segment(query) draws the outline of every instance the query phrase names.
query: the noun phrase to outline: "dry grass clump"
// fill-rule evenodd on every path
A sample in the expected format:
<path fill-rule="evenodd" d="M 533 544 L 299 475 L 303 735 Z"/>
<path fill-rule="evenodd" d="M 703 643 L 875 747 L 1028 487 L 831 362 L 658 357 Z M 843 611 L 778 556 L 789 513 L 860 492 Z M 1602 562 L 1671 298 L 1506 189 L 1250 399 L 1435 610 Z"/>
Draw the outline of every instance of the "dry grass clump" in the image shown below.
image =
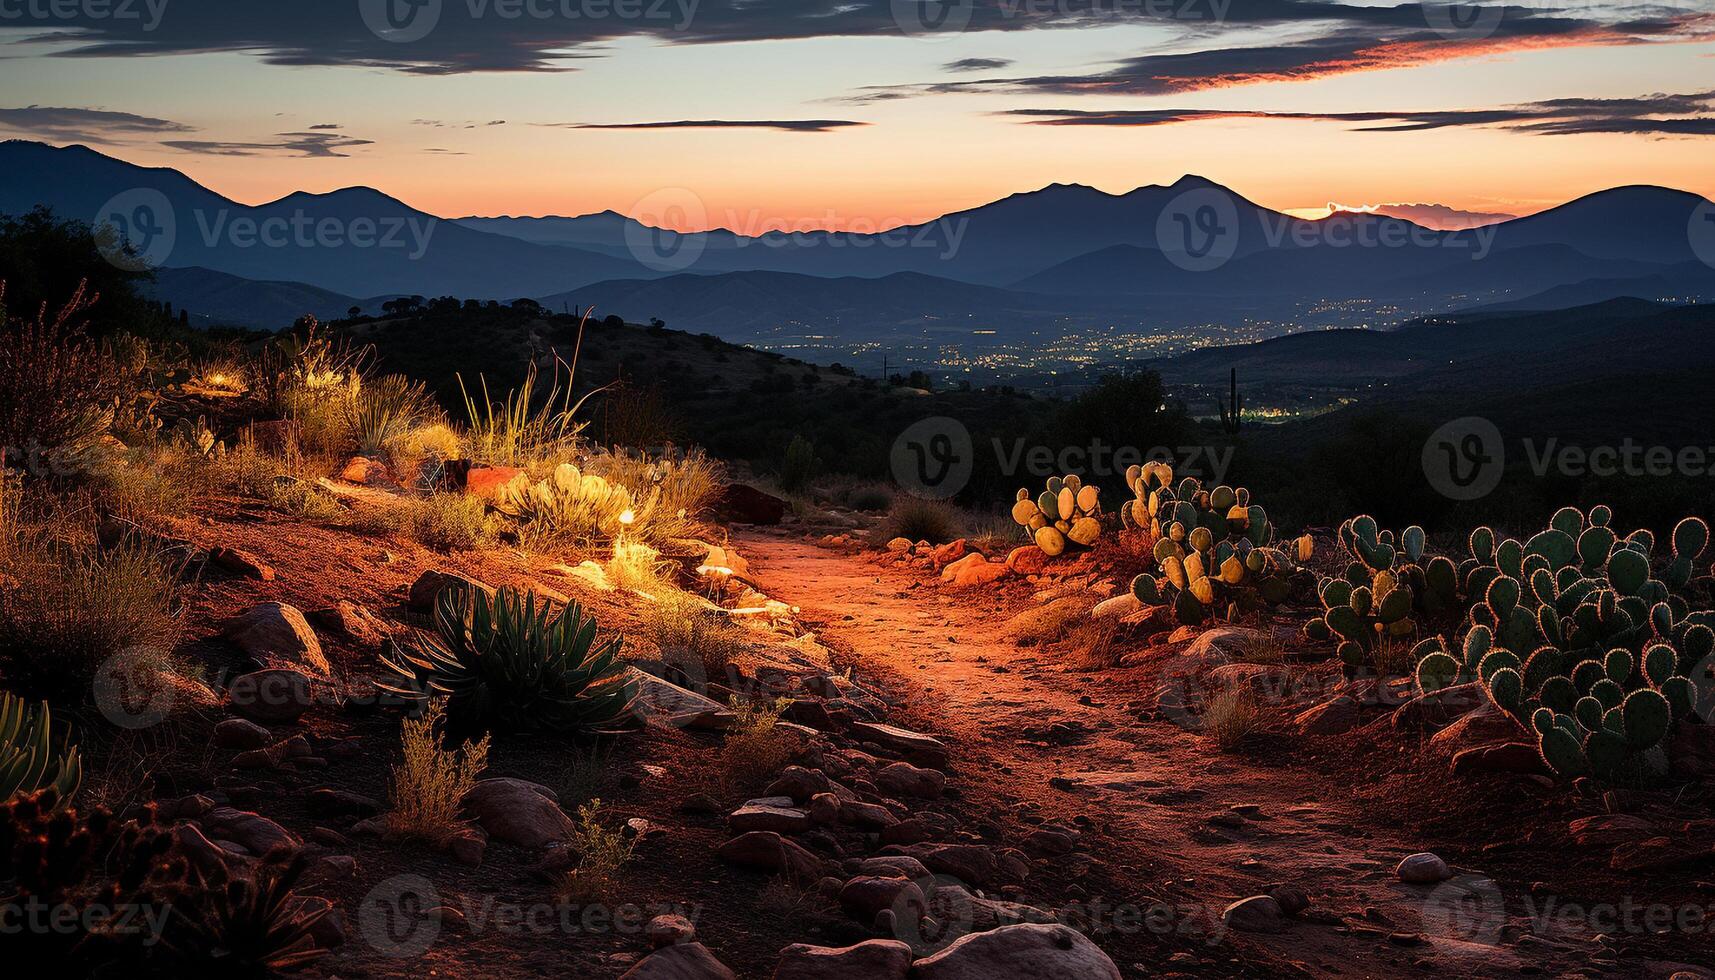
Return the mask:
<path fill-rule="evenodd" d="M 683 453 L 668 452 L 661 459 L 622 453 L 609 454 L 593 459 L 588 468 L 627 490 L 634 502 L 634 523 L 630 532 L 653 542 L 696 536 L 702 529 L 701 519 L 720 491 L 726 475 L 724 466 L 697 448 Z"/>
<path fill-rule="evenodd" d="M 6 309 L 4 284 L 0 281 L 0 445 L 7 454 L 22 454 L 26 467 L 53 470 L 78 467 L 97 448 L 112 426 L 115 402 L 121 393 L 122 379 L 118 364 L 86 334 L 81 322 L 95 299 L 80 288 L 51 320 L 42 309 L 30 321 L 10 316 Z"/>
<path fill-rule="evenodd" d="M 694 597 L 681 592 L 671 592 L 660 596 L 650 611 L 646 624 L 649 634 L 660 649 L 663 662 L 683 668 L 690 663 L 696 663 L 706 678 L 725 678 L 731 665 L 738 661 L 749 651 L 749 632 Z"/>
<path fill-rule="evenodd" d="M 1262 713 L 1255 694 L 1248 685 L 1236 685 L 1212 694 L 1205 699 L 1202 718 L 1205 731 L 1225 753 L 1238 748 L 1245 738 L 1262 726 Z"/>
<path fill-rule="evenodd" d="M 316 524 L 338 524 L 345 518 L 347 511 L 337 498 L 308 481 L 292 478 L 276 479 L 270 489 L 266 499 L 271 507 L 301 521 Z"/>
<path fill-rule="evenodd" d="M 521 385 L 496 402 L 489 394 L 486 378 L 479 377 L 480 400 L 458 379 L 464 397 L 468 427 L 466 440 L 472 460 L 486 465 L 527 467 L 570 457 L 576 451 L 578 436 L 588 423 L 578 417 L 586 401 L 600 389 L 590 392 L 574 403 L 571 398 L 575 372 L 556 357 L 553 376 L 547 390 L 541 392 L 538 366 L 532 362 Z M 561 368 L 567 369 L 562 387 Z"/>
<path fill-rule="evenodd" d="M 895 499 L 886 519 L 879 525 L 873 537 L 878 544 L 901 536 L 913 542 L 926 540 L 932 544 L 945 544 L 964 535 L 964 519 L 955 507 L 945 503 L 911 496 L 902 496 Z"/>
<path fill-rule="evenodd" d="M 642 593 L 653 598 L 670 596 L 676 589 L 665 578 L 666 565 L 655 550 L 641 541 L 616 542 L 611 556 L 605 564 L 604 569 L 607 578 L 615 587 Z"/>
<path fill-rule="evenodd" d="M 1007 625 L 1007 632 L 1018 646 L 1031 646 L 1056 642 L 1067 636 L 1073 627 L 1088 621 L 1090 612 L 1096 603 L 1094 598 L 1086 594 L 1072 594 L 1059 597 L 1042 605 L 1032 607 L 1016 615 Z"/>
<path fill-rule="evenodd" d="M 498 537 L 498 521 L 487 512 L 486 506 L 480 499 L 461 493 L 439 493 L 406 505 L 399 510 L 400 530 L 427 547 L 444 552 L 459 550 L 475 550 L 492 544 Z"/>
<path fill-rule="evenodd" d="M 1119 666 L 1124 651 L 1117 642 L 1119 625 L 1116 619 L 1089 619 L 1071 628 L 1066 634 L 1065 645 L 1070 651 L 1068 661 L 1075 669 L 1087 671 L 1103 671 Z"/>
<path fill-rule="evenodd" d="M 104 665 L 124 654 L 128 669 L 174 670 L 172 652 L 182 632 L 176 606 L 177 582 L 152 550 L 137 542 L 102 551 L 86 549 L 70 543 L 71 519 L 59 515 L 40 525 L 21 524 L 13 513 L 6 513 L 0 549 L 0 669 L 14 693 L 64 703 L 79 703 L 90 695 L 92 682 Z"/>
<path fill-rule="evenodd" d="M 567 904 L 580 905 L 604 901 L 612 897 L 615 891 L 620 871 L 632 856 L 636 840 L 627 838 L 623 831 L 607 829 L 602 823 L 602 800 L 594 799 L 578 808 L 574 832 L 567 842 L 579 857 L 578 866 L 568 871 L 557 896 Z"/>
<path fill-rule="evenodd" d="M 394 463 L 393 450 L 406 441 L 412 431 L 438 414 L 426 385 L 399 375 L 388 375 L 366 381 L 357 386 L 341 404 L 348 446 L 363 456 L 384 456 Z"/>
<path fill-rule="evenodd" d="M 439 700 L 431 699 L 420 717 L 402 720 L 403 761 L 393 768 L 391 794 L 393 809 L 384 816 L 387 832 L 392 836 L 438 843 L 447 839 L 459 826 L 463 796 L 475 785 L 486 764 L 490 741 L 488 735 L 451 751 L 441 748 L 444 708 Z"/>
<path fill-rule="evenodd" d="M 781 715 L 791 702 L 784 698 L 774 701 L 744 702 L 735 697 L 730 704 L 736 717 L 726 737 L 718 762 L 721 786 L 729 793 L 749 792 L 758 789 L 780 772 L 791 759 L 796 747 L 794 738 L 778 728 Z"/>

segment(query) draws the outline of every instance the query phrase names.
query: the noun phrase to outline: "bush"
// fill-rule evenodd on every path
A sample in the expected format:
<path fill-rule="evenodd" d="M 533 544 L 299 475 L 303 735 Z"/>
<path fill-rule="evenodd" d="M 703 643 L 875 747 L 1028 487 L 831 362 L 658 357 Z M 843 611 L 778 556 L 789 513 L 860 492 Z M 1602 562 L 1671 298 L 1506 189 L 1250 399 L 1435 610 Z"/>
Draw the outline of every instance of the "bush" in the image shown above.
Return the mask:
<path fill-rule="evenodd" d="M 568 842 L 578 857 L 578 865 L 568 873 L 558 895 L 563 902 L 580 905 L 607 900 L 612 897 L 619 870 L 631 859 L 635 846 L 635 840 L 628 840 L 623 831 L 609 830 L 601 824 L 602 800 L 595 799 L 578 808 L 574 831 Z"/>
<path fill-rule="evenodd" d="M 854 510 L 869 512 L 886 512 L 892 505 L 894 496 L 888 489 L 879 485 L 866 484 L 852 488 L 845 498 L 846 505 Z"/>
<path fill-rule="evenodd" d="M 502 490 L 498 509 L 521 520 L 525 534 L 541 539 L 580 542 L 616 538 L 636 517 L 630 492 L 624 487 L 597 475 L 583 473 L 572 464 L 559 464 L 549 478 L 533 484 L 520 480 Z"/>
<path fill-rule="evenodd" d="M 439 700 L 431 698 L 420 718 L 406 718 L 402 724 L 403 761 L 392 769 L 392 809 L 385 818 L 388 834 L 435 843 L 446 840 L 461 823 L 460 816 L 464 795 L 473 788 L 486 763 L 490 742 L 487 736 L 453 751 L 441 748 L 444 708 Z"/>
<path fill-rule="evenodd" d="M 81 321 L 94 300 L 81 287 L 51 320 L 41 310 L 32 322 L 11 317 L 6 310 L 4 284 L 0 282 L 0 449 L 9 458 L 22 453 L 25 468 L 37 472 L 74 470 L 84 467 L 113 422 L 113 403 L 121 390 L 118 367 L 84 332 Z"/>
<path fill-rule="evenodd" d="M 804 488 L 814 474 L 815 464 L 814 445 L 800 434 L 795 434 L 786 451 L 779 475 L 779 484 L 782 490 L 788 493 L 795 493 Z"/>
<path fill-rule="evenodd" d="M 627 454 L 611 454 L 592 461 L 589 468 L 626 489 L 632 498 L 635 520 L 629 532 L 652 542 L 695 536 L 701 531 L 701 519 L 720 491 L 725 479 L 725 469 L 721 463 L 711 459 L 700 449 L 659 459 Z"/>
<path fill-rule="evenodd" d="M 394 658 L 383 656 L 383 665 L 392 675 L 381 682 L 384 688 L 416 703 L 441 694 L 449 697 L 448 712 L 453 724 L 495 730 L 577 732 L 611 727 L 628 717 L 637 689 L 619 655 L 623 640 L 615 635 L 597 644 L 598 625 L 576 602 L 557 611 L 551 602 L 507 586 L 492 596 L 467 586 L 457 585 L 443 589 L 436 601 L 435 632 Z"/>
<path fill-rule="evenodd" d="M 349 398 L 342 401 L 347 443 L 363 456 L 385 456 L 393 463 L 396 452 L 420 424 L 433 416 L 435 409 L 426 386 L 399 375 L 388 375 L 366 382 Z"/>
<path fill-rule="evenodd" d="M 1228 752 L 1235 750 L 1247 736 L 1261 726 L 1261 713 L 1254 694 L 1248 686 L 1240 685 L 1225 689 L 1207 698 L 1203 716 L 1205 730 L 1222 750 Z"/>
<path fill-rule="evenodd" d="M 660 649 L 663 663 L 683 669 L 694 663 L 704 679 L 725 679 L 730 665 L 739 660 L 749 649 L 748 632 L 717 610 L 689 595 L 673 592 L 661 596 L 651 610 L 648 621 L 651 637 Z"/>
<path fill-rule="evenodd" d="M 67 804 L 80 786 L 82 773 L 78 752 L 75 746 L 55 745 L 49 706 L 45 702 L 34 708 L 21 699 L 0 691 L 0 803 L 9 802 L 22 794 L 31 794 L 51 788 L 59 806 Z"/>
<path fill-rule="evenodd" d="M 495 540 L 495 522 L 480 499 L 461 493 L 438 493 L 418 502 L 405 505 L 401 512 L 401 527 L 411 537 L 426 546 L 440 551 L 473 550 L 487 546 Z"/>
<path fill-rule="evenodd" d="M 773 702 L 746 703 L 735 697 L 729 702 L 736 717 L 728 731 L 719 760 L 720 777 L 723 787 L 729 792 L 750 792 L 758 789 L 780 772 L 790 760 L 795 750 L 794 739 L 777 727 L 780 717 L 791 701 L 783 698 Z"/>
<path fill-rule="evenodd" d="M 903 537 L 913 542 L 926 540 L 932 544 L 943 544 L 963 536 L 963 521 L 958 511 L 946 503 L 909 496 L 901 496 L 895 500 L 888 516 L 878 528 L 874 536 L 880 543 L 898 537 Z"/>

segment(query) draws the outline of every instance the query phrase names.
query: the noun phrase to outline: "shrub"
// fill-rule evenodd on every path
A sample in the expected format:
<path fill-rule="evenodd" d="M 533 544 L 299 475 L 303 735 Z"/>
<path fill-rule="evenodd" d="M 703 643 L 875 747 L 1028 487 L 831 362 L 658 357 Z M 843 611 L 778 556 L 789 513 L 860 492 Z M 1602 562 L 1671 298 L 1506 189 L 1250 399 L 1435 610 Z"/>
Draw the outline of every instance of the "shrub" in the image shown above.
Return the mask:
<path fill-rule="evenodd" d="M 607 728 L 628 717 L 637 689 L 619 655 L 622 641 L 617 635 L 597 644 L 598 625 L 576 602 L 556 611 L 553 604 L 508 586 L 491 595 L 467 586 L 455 585 L 444 589 L 436 600 L 435 631 L 409 651 L 382 662 L 392 675 L 381 683 L 385 689 L 418 702 L 435 695 L 449 696 L 448 715 L 455 724 L 502 730 L 574 732 Z"/>
<path fill-rule="evenodd" d="M 795 493 L 804 488 L 814 474 L 815 464 L 814 445 L 800 434 L 795 434 L 787 448 L 779 475 L 779 486 L 788 493 Z"/>
<path fill-rule="evenodd" d="M 82 285 L 50 321 L 43 308 L 32 322 L 11 317 L 6 310 L 4 284 L 0 282 L 0 446 L 6 454 L 44 452 L 48 457 L 28 461 L 29 468 L 81 466 L 109 431 L 113 420 L 113 402 L 120 392 L 119 373 L 114 362 L 83 332 L 82 320 L 96 298 L 86 294 Z"/>
<path fill-rule="evenodd" d="M 946 503 L 910 496 L 896 497 L 886 520 L 878 527 L 875 537 L 882 542 L 898 537 L 904 537 L 914 542 L 926 540 L 933 544 L 943 544 L 959 538 L 963 532 L 963 522 L 958 510 Z"/>
<path fill-rule="evenodd" d="M 387 375 L 369 381 L 339 405 L 344 415 L 347 443 L 364 456 L 393 455 L 394 450 L 409 437 L 413 430 L 434 412 L 433 401 L 425 385 L 399 375 Z"/>
<path fill-rule="evenodd" d="M 34 708 L 21 699 L 0 691 L 0 803 L 8 802 L 22 794 L 32 794 L 44 789 L 52 789 L 59 806 L 64 806 L 77 791 L 82 774 L 78 752 L 75 746 L 61 747 L 55 745 L 49 707 L 45 702 Z"/>
<path fill-rule="evenodd" d="M 665 578 L 666 567 L 658 552 L 648 545 L 640 542 L 618 542 L 614 546 L 612 555 L 605 565 L 605 573 L 609 581 L 618 588 L 632 590 L 652 597 L 669 595 L 674 588 Z"/>
<path fill-rule="evenodd" d="M 102 552 L 84 552 L 52 539 L 43 531 L 14 532 L 1 546 L 0 569 L 11 579 L 11 586 L 0 591 L 0 670 L 16 692 L 69 705 L 83 702 L 101 665 L 124 653 L 135 658 L 139 668 L 171 670 L 170 654 L 181 629 L 174 611 L 176 584 L 153 551 L 133 542 Z"/>
<path fill-rule="evenodd" d="M 399 837 L 438 842 L 446 839 L 459 825 L 462 801 L 485 767 L 490 743 L 488 736 L 453 751 L 441 748 L 444 707 L 438 699 L 430 699 L 421 717 L 404 719 L 402 726 L 403 761 L 392 769 L 392 809 L 385 818 L 388 832 Z"/>
<path fill-rule="evenodd" d="M 1222 751 L 1233 752 L 1261 723 L 1261 713 L 1254 694 L 1247 685 L 1239 685 L 1222 690 L 1206 698 L 1203 716 L 1204 730 L 1211 736 Z"/>
<path fill-rule="evenodd" d="M 592 461 L 589 468 L 626 489 L 631 497 L 636 518 L 629 532 L 653 542 L 698 535 L 702 516 L 720 492 L 725 479 L 725 468 L 698 448 L 683 453 L 658 459 L 626 454 L 611 454 Z"/>
<path fill-rule="evenodd" d="M 775 776 L 790 760 L 795 750 L 794 739 L 777 727 L 781 715 L 791 702 L 784 698 L 771 702 L 744 702 L 735 697 L 730 702 L 735 718 L 727 733 L 719 761 L 720 776 L 723 787 L 730 792 L 748 792 L 756 789 Z"/>
<path fill-rule="evenodd" d="M 707 604 L 683 593 L 674 592 L 662 595 L 652 608 L 647 622 L 651 637 L 660 649 L 663 663 L 682 668 L 694 663 L 705 679 L 725 679 L 730 665 L 740 659 L 750 648 L 747 631 Z"/>
<path fill-rule="evenodd" d="M 526 532 L 537 537 L 581 542 L 616 538 L 635 518 L 630 491 L 597 475 L 585 474 L 572 464 L 560 464 L 549 478 L 532 484 L 520 479 L 502 490 L 498 509 L 523 521 Z"/>
<path fill-rule="evenodd" d="M 458 378 L 469 424 L 468 442 L 472 460 L 492 465 L 515 466 L 566 456 L 575 448 L 578 435 L 588 424 L 577 417 L 588 399 L 603 389 L 593 390 L 574 403 L 572 399 L 573 373 L 569 367 L 565 387 L 561 387 L 560 370 L 564 363 L 556 358 L 552 383 L 537 405 L 538 367 L 532 362 L 520 387 L 509 392 L 497 403 L 489 395 L 486 378 L 480 378 L 481 402 L 466 389 L 462 376 Z"/>
<path fill-rule="evenodd" d="M 568 872 L 560 891 L 561 901 L 579 905 L 608 899 L 612 896 L 619 870 L 631 859 L 635 846 L 635 840 L 628 840 L 623 831 L 609 830 L 601 824 L 602 800 L 596 799 L 578 807 L 574 830 L 568 842 L 578 856 L 578 865 Z"/>
<path fill-rule="evenodd" d="M 304 480 L 292 478 L 281 479 L 277 478 L 269 488 L 267 499 L 270 506 L 302 521 L 319 524 L 332 524 L 340 522 L 345 516 L 346 508 L 331 494 Z"/>
<path fill-rule="evenodd" d="M 846 505 L 852 509 L 867 512 L 885 512 L 892 506 L 894 495 L 884 487 L 872 484 L 867 484 L 852 488 L 845 498 Z"/>
<path fill-rule="evenodd" d="M 421 501 L 405 505 L 400 511 L 401 527 L 414 539 L 428 547 L 441 551 L 473 550 L 487 546 L 495 540 L 495 522 L 480 499 L 461 493 L 437 493 Z"/>

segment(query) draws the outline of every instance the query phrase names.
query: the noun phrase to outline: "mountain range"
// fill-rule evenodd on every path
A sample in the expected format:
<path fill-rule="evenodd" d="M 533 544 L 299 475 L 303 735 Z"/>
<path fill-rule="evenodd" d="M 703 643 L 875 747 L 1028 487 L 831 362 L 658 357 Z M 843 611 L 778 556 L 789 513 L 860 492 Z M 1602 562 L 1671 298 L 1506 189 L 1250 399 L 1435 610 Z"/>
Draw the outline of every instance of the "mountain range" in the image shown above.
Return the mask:
<path fill-rule="evenodd" d="M 1308 326 L 1306 308 L 1355 302 L 1409 316 L 1469 308 L 1550 309 L 1626 296 L 1657 300 L 1715 299 L 1715 223 L 1700 255 L 1694 220 L 1708 203 L 1694 194 L 1643 185 L 1606 190 L 1534 215 L 1467 230 L 1438 232 L 1391 215 L 1342 213 L 1316 222 L 1275 212 L 1201 177 L 1114 194 L 1079 185 L 1058 184 L 872 236 L 839 232 L 741 234 L 730 229 L 676 236 L 611 211 L 576 217 L 437 217 L 368 187 L 292 195 L 256 206 L 231 201 L 173 169 L 139 167 L 86 147 L 0 142 L 0 214 L 50 206 L 59 216 L 106 223 L 164 210 L 170 221 L 168 247 L 159 236 L 133 243 L 160 268 L 155 293 L 207 321 L 279 328 L 297 311 L 337 316 L 394 295 L 441 295 L 597 307 L 635 321 L 661 316 L 686 329 L 760 341 L 786 330 L 858 345 L 894 333 L 985 330 L 1004 336 L 1050 330 L 1069 317 L 1136 330 L 1239 320 Z"/>

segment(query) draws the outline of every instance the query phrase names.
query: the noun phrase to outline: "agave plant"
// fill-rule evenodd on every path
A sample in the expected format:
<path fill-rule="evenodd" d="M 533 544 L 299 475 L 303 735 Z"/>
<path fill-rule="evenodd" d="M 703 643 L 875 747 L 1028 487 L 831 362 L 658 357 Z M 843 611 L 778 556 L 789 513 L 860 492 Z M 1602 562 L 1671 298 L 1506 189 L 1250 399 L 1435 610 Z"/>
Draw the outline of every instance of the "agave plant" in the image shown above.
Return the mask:
<path fill-rule="evenodd" d="M 81 781 L 81 765 L 76 747 L 69 747 L 63 753 L 55 749 L 51 739 L 51 720 L 48 705 L 43 701 L 38 710 L 14 695 L 0 693 L 0 803 L 46 788 L 53 789 L 59 805 L 63 806 L 76 791 Z"/>
<path fill-rule="evenodd" d="M 620 655 L 622 640 L 617 635 L 597 643 L 598 623 L 576 603 L 557 609 L 552 602 L 513 588 L 502 588 L 492 595 L 468 585 L 452 584 L 436 597 L 435 632 L 411 649 L 382 660 L 393 676 L 380 683 L 385 690 L 416 702 L 436 695 L 449 697 L 449 717 L 458 723 L 490 729 L 572 732 L 610 727 L 629 715 L 637 690 Z"/>

